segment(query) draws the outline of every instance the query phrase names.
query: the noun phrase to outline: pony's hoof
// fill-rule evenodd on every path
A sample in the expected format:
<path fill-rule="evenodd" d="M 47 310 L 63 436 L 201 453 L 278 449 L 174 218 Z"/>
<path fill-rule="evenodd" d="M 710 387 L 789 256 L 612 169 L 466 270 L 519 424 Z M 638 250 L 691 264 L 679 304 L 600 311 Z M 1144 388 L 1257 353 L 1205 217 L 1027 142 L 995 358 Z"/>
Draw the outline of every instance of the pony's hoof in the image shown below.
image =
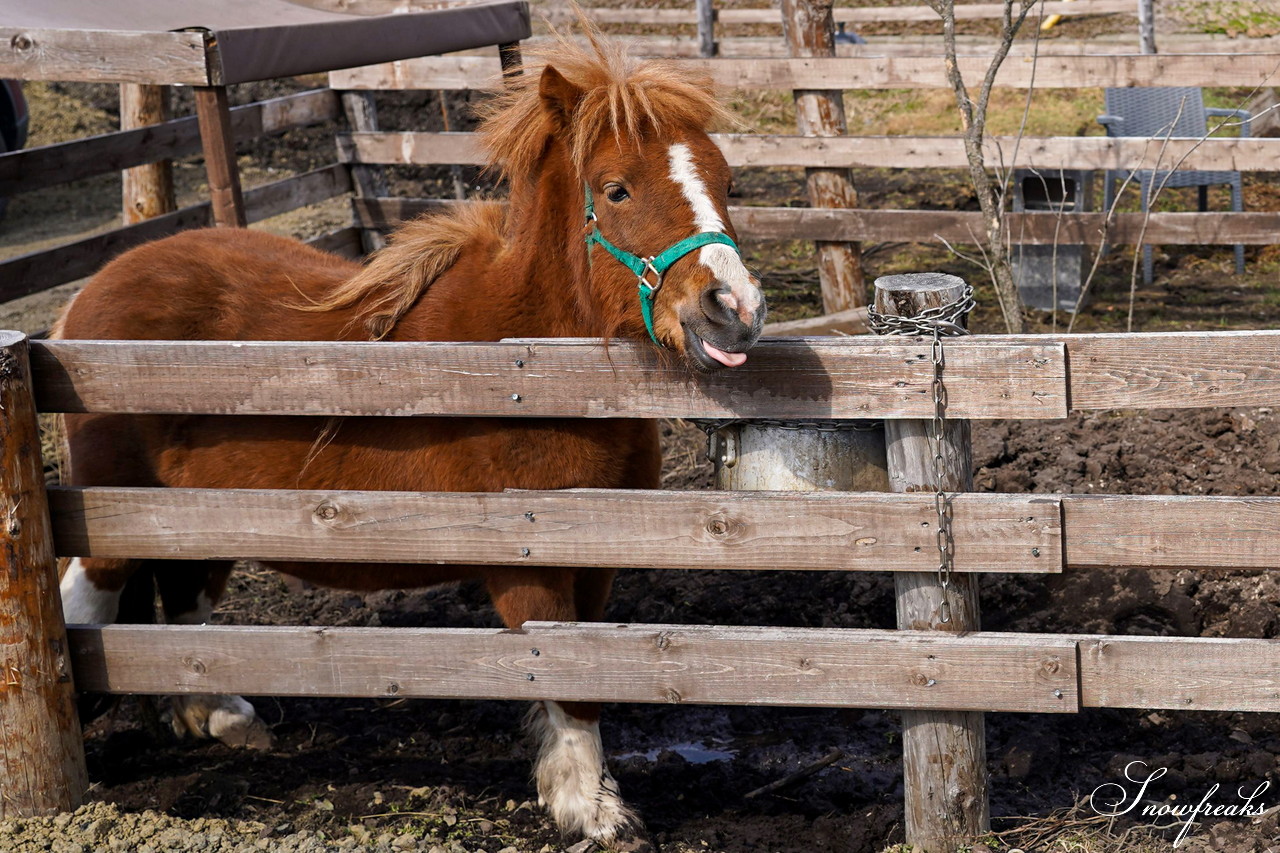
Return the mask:
<path fill-rule="evenodd" d="M 267 749 L 273 745 L 273 737 L 266 725 L 256 714 L 251 704 L 239 696 L 221 695 L 172 696 L 169 722 L 179 738 L 191 736 L 200 739 L 216 739 L 229 746 L 259 749 Z"/>
<path fill-rule="evenodd" d="M 610 841 L 606 842 L 595 839 L 586 839 L 566 849 L 566 853 L 659 853 L 658 848 L 642 831 L 636 831 L 616 838 Z"/>

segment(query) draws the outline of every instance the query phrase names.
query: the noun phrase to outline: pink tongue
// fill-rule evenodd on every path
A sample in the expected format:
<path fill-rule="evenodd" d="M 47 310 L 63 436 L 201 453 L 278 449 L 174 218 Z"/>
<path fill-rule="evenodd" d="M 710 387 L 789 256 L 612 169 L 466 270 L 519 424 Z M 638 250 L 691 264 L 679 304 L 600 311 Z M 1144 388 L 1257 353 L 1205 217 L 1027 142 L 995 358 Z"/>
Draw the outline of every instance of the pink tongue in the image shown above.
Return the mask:
<path fill-rule="evenodd" d="M 746 353 L 728 353 L 721 350 L 710 344 L 704 339 L 700 339 L 703 346 L 708 355 L 726 366 L 733 367 L 739 366 L 746 362 L 747 358 Z"/>

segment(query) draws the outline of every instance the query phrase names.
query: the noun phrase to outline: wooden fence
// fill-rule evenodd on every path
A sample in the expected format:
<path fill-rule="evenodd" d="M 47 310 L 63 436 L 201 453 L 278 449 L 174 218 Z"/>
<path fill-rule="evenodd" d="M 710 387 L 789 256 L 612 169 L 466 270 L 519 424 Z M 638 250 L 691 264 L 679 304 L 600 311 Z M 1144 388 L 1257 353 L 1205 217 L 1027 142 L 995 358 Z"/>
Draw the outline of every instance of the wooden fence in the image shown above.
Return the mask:
<path fill-rule="evenodd" d="M 943 636 L 929 632 L 535 624 L 521 631 L 115 626 L 72 628 L 69 657 L 79 689 L 104 692 L 442 696 L 650 702 L 756 703 L 1071 713 L 1092 706 L 1280 712 L 1280 697 L 1269 674 L 1280 664 L 1280 644 L 1267 640 L 994 634 Z M 49 490 L 52 542 L 61 556 L 398 560 L 753 569 L 927 571 L 934 565 L 931 494 L 640 493 L 602 490 L 487 494 L 168 490 L 93 487 Z M 533 341 L 490 344 L 324 344 L 47 341 L 30 343 L 32 395 L 41 412 L 668 417 L 925 418 L 931 408 L 927 341 L 856 338 L 762 341 L 745 368 L 693 380 L 680 369 L 654 367 L 641 347 L 615 341 L 607 358 L 594 341 Z M 1231 332 L 1017 338 L 977 337 L 948 342 L 947 381 L 951 415 L 969 418 L 1048 418 L 1083 409 L 1280 405 L 1279 332 Z M 1082 572 L 1120 566 L 1272 569 L 1280 563 L 1280 497 L 961 494 L 955 501 L 956 571 Z M 8 510 L 22 528 L 39 529 L 39 500 Z M 376 538 L 342 518 L 379 519 Z M 522 524 L 528 511 L 552 524 Z"/>
<path fill-rule="evenodd" d="M 1041 171 L 1151 168 L 1271 171 L 1280 156 L 1280 138 L 1123 139 L 1100 137 L 992 137 L 986 143 L 991 167 L 1036 169 Z M 1280 82 L 1280 53 L 1261 54 L 1057 55 L 1008 59 L 996 80 L 996 86 L 1054 88 L 1157 86 L 1257 87 Z M 1280 212 L 1138 213 L 1030 212 L 1010 214 L 1010 233 L 1024 244 L 1138 243 L 1197 244 L 1272 244 L 1280 230 Z M 980 212 L 744 207 L 730 210 L 737 228 L 746 239 L 796 239 L 856 241 L 971 242 L 984 230 Z M 733 167 L 966 168 L 963 141 L 950 137 L 887 136 L 812 137 L 760 134 L 722 134 L 715 137 Z M 946 89 L 941 57 L 864 56 L 827 58 L 678 59 L 710 73 L 719 85 L 729 89 Z M 409 89 L 484 89 L 494 86 L 499 70 L 496 58 L 455 54 L 336 72 L 329 77 L 333 88 L 356 90 Z M 369 132 L 341 135 L 340 156 L 343 162 L 365 164 L 481 163 L 482 157 L 471 133 Z M 386 227 L 446 201 L 420 199 L 359 198 L 355 201 L 356 217 L 365 227 Z M 969 55 L 959 60 L 967 79 L 979 80 L 989 59 Z"/>
<path fill-rule="evenodd" d="M 199 153 L 202 145 L 195 115 L 153 125 L 56 144 L 0 154 L 0 197 L 8 197 L 76 180 L 112 173 L 150 162 Z M 0 301 L 7 301 L 91 275 L 111 258 L 131 247 L 184 230 L 212 224 L 211 205 L 207 202 L 46 249 L 41 249 L 0 261 Z M 323 88 L 231 109 L 233 134 L 240 141 L 334 121 L 342 113 L 337 94 Z M 255 222 L 352 192 L 350 169 L 339 163 L 245 191 L 248 220 Z M 311 240 L 318 247 L 350 256 L 360 255 L 359 233 L 347 227 Z"/>

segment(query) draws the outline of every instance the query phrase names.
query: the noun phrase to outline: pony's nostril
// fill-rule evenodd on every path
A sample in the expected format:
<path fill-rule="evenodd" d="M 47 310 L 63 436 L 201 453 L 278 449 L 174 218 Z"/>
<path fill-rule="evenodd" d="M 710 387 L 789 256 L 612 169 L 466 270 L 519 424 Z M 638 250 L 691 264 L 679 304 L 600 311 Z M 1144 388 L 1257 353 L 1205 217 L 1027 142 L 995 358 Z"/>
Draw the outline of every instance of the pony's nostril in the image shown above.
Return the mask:
<path fill-rule="evenodd" d="M 718 324 L 726 324 L 734 322 L 738 319 L 737 314 L 738 301 L 727 284 L 713 284 L 703 291 L 701 299 L 701 307 L 708 320 Z"/>

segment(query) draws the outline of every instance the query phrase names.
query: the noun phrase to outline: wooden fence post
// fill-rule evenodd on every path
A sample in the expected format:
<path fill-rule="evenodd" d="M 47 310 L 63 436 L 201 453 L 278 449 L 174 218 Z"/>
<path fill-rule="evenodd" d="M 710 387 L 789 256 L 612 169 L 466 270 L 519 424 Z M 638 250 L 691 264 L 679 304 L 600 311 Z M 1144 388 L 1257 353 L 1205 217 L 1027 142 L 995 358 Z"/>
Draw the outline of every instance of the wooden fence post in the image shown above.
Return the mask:
<path fill-rule="evenodd" d="M 72 810 L 81 804 L 88 785 L 82 736 L 74 699 L 40 449 L 40 439 L 31 387 L 27 337 L 22 332 L 0 332 L 0 512 L 0 667 L 0 819 Z"/>
<path fill-rule="evenodd" d="M 950 853 L 990 830 L 984 720 L 981 712 L 929 711 L 902 711 L 907 842 L 930 853 Z M 960 633 L 981 630 L 976 578 L 971 574 L 951 574 L 946 597 L 951 619 L 942 621 L 944 593 L 937 573 L 899 573 L 895 574 L 898 628 L 914 630 L 940 630 Z M 890 420 L 885 423 L 890 490 L 897 493 L 933 491 L 935 483 L 931 420 Z M 966 286 L 960 278 L 938 273 L 885 276 L 875 281 L 875 308 L 880 314 L 907 317 L 960 300 Z M 945 420 L 940 486 L 948 492 L 973 491 L 972 454 L 968 421 Z"/>
<path fill-rule="evenodd" d="M 833 313 L 867 304 L 859 243 L 817 241 L 818 265 L 825 313 Z M 835 57 L 832 0 L 781 0 L 784 33 L 792 57 Z M 805 136 L 829 137 L 845 135 L 847 129 L 842 90 L 795 90 L 794 95 L 798 132 Z M 858 199 L 849 168 L 805 168 L 810 207 L 852 209 L 858 207 Z"/>
<path fill-rule="evenodd" d="M 353 132 L 369 132 L 378 130 L 376 104 L 373 92 L 355 91 L 345 91 L 341 96 L 343 107 Z M 384 170 L 378 166 L 351 164 L 350 169 L 356 198 L 378 199 L 389 195 L 388 183 Z M 369 254 L 385 246 L 387 238 L 380 232 L 371 228 L 362 228 L 360 232 L 363 252 Z M 441 96 L 443 105 L 444 92 Z"/>
<path fill-rule="evenodd" d="M 700 55 L 705 58 L 710 58 L 716 56 L 718 52 L 718 45 L 715 37 L 716 11 L 713 5 L 713 0 L 696 0 L 697 14 L 697 23 L 700 51 Z"/>
<path fill-rule="evenodd" d="M 124 170 L 122 177 L 122 210 L 124 224 L 132 224 L 176 210 L 171 160 L 166 159 Z M 170 119 L 170 92 L 169 87 L 126 83 L 120 85 L 120 128 L 124 130 L 161 123 Z"/>

